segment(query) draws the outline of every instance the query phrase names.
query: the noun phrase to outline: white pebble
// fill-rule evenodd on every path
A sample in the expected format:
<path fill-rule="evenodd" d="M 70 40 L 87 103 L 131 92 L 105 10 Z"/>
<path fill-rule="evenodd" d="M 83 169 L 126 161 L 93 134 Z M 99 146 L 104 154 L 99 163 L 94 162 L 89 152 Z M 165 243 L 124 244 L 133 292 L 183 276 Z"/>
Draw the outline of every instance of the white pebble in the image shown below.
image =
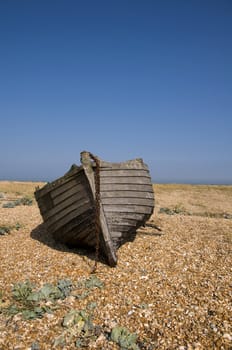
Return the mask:
<path fill-rule="evenodd" d="M 232 336 L 230 334 L 226 333 L 223 335 L 223 338 L 229 341 L 232 341 Z"/>

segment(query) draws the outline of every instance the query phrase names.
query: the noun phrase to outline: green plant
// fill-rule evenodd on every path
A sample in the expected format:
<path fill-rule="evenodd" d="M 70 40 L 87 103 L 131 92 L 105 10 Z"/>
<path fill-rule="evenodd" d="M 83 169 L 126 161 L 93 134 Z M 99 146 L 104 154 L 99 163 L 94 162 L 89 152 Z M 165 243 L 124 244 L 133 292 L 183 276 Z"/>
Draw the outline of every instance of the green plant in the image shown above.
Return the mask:
<path fill-rule="evenodd" d="M 22 225 L 18 222 L 17 222 L 14 227 L 17 231 L 21 228 L 22 228 Z"/>
<path fill-rule="evenodd" d="M 21 224 L 17 222 L 14 226 L 8 225 L 0 225 L 0 235 L 6 235 L 10 233 L 13 229 L 19 230 L 22 226 Z"/>
<path fill-rule="evenodd" d="M 232 215 L 228 213 L 222 212 L 217 213 L 213 212 L 209 212 L 205 211 L 207 212 L 199 213 L 198 216 L 200 216 L 214 218 L 232 219 Z"/>
<path fill-rule="evenodd" d="M 89 348 L 90 342 L 96 340 L 98 336 L 102 333 L 102 328 L 99 326 L 95 326 L 92 322 L 92 318 L 90 314 L 85 310 L 78 310 L 72 309 L 63 317 L 62 325 L 65 329 L 61 335 L 55 339 L 54 346 L 58 346 L 59 345 L 64 346 L 66 344 L 66 340 L 69 344 L 72 343 L 77 348 Z"/>
<path fill-rule="evenodd" d="M 30 348 L 32 350 L 40 350 L 40 347 L 38 342 L 33 342 Z"/>
<path fill-rule="evenodd" d="M 174 215 L 174 213 L 170 208 L 162 207 L 161 207 L 159 211 L 159 213 L 163 213 L 169 215 Z"/>
<path fill-rule="evenodd" d="M 127 328 L 119 326 L 117 326 L 112 329 L 110 337 L 112 341 L 113 341 L 119 345 L 121 349 L 139 350 L 139 348 L 137 344 L 136 345 L 137 339 L 137 335 L 134 333 L 130 333 Z"/>
<path fill-rule="evenodd" d="M 6 208 L 13 208 L 20 205 L 31 206 L 33 204 L 33 200 L 28 196 L 24 196 L 24 197 L 17 199 L 18 200 L 8 202 L 2 205 L 4 206 L 1 207 Z"/>
<path fill-rule="evenodd" d="M 64 299 L 70 294 L 72 287 L 71 281 L 67 279 L 68 280 L 59 280 L 56 286 L 49 283 L 44 284 L 39 290 L 35 290 L 35 285 L 28 281 L 23 282 L 19 282 L 14 285 L 12 289 L 12 297 L 16 303 L 11 304 L 6 308 L 5 308 L 4 312 L 10 315 L 14 315 L 20 313 L 24 319 L 29 320 L 43 317 L 44 313 L 48 313 L 53 312 L 51 308 L 46 305 L 48 301 L 54 304 L 57 299 Z M 57 306 L 52 306 L 53 310 Z"/>
<path fill-rule="evenodd" d="M 80 334 L 83 330 L 85 333 L 87 332 L 91 329 L 93 328 L 93 323 L 92 325 L 91 317 L 87 314 L 85 310 L 78 311 L 76 310 L 72 310 L 67 314 L 65 315 L 62 325 L 65 327 L 71 327 L 69 326 L 77 325 L 77 334 Z"/>
<path fill-rule="evenodd" d="M 5 203 L 1 206 L 4 208 L 14 208 L 16 206 L 15 202 L 8 202 L 6 203 Z"/>
<path fill-rule="evenodd" d="M 0 235 L 4 235 L 9 234 L 12 228 L 11 226 L 2 225 L 1 227 L 0 225 Z"/>
<path fill-rule="evenodd" d="M 12 295 L 15 300 L 20 302 L 24 304 L 27 304 L 28 302 L 28 298 L 31 294 L 34 287 L 34 286 L 31 282 L 27 280 L 26 282 L 20 282 L 15 284 L 12 289 Z"/>
<path fill-rule="evenodd" d="M 177 214 L 186 213 L 186 211 L 184 207 L 181 203 L 177 203 L 179 204 L 176 204 L 173 208 L 174 213 Z"/>
<path fill-rule="evenodd" d="M 73 288 L 72 283 L 69 279 L 64 279 L 66 280 L 59 280 L 57 284 L 57 286 L 60 291 L 62 295 L 62 299 L 63 299 L 70 295 L 72 288 Z"/>
<path fill-rule="evenodd" d="M 38 302 L 43 300 L 48 301 L 53 301 L 53 302 L 58 299 L 65 299 L 70 293 L 72 288 L 72 284 L 70 280 L 59 280 L 57 284 L 58 285 L 54 285 L 49 283 L 44 284 L 40 290 L 38 291 L 31 292 L 29 296 L 28 295 L 27 300 L 35 302 Z"/>
<path fill-rule="evenodd" d="M 28 196 L 24 196 L 26 197 L 22 197 L 20 200 L 20 205 L 24 205 L 31 206 L 33 203 L 33 199 Z"/>
<path fill-rule="evenodd" d="M 91 275 L 91 277 L 86 280 L 84 284 L 85 288 L 92 289 L 96 287 L 96 288 L 100 288 L 100 289 L 104 287 L 104 283 L 95 275 Z"/>
<path fill-rule="evenodd" d="M 159 213 L 164 213 L 168 215 L 182 214 L 186 215 L 190 215 L 185 209 L 182 205 L 183 204 L 178 204 L 173 207 L 171 208 L 164 207 L 160 208 Z"/>
<path fill-rule="evenodd" d="M 1 307 L 3 303 L 3 292 L 4 291 L 0 290 L 0 310 L 1 308 Z"/>
<path fill-rule="evenodd" d="M 28 309 L 22 310 L 22 317 L 26 320 L 30 320 L 38 318 L 42 318 L 44 314 L 51 310 L 47 307 L 45 306 L 41 307 L 37 306 L 32 309 Z"/>

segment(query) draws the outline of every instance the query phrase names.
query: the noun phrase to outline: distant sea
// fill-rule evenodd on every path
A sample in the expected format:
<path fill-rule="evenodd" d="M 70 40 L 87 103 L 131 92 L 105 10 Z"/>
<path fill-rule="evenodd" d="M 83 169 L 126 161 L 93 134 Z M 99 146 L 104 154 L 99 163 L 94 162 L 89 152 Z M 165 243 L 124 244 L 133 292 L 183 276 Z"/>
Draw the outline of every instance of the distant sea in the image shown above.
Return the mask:
<path fill-rule="evenodd" d="M 232 180 L 200 180 L 180 179 L 170 179 L 166 180 L 162 179 L 156 179 L 152 178 L 152 183 L 157 184 L 180 184 L 199 185 L 232 185 Z M 0 178 L 0 181 L 13 181 L 32 182 L 51 182 L 57 178 L 49 178 L 45 179 L 37 178 L 19 178 L 9 177 L 7 178 L 3 177 L 5 178 Z"/>
<path fill-rule="evenodd" d="M 201 180 L 203 181 L 197 180 L 176 180 L 167 180 L 165 181 L 161 179 L 152 179 L 152 183 L 163 184 L 180 184 L 199 185 L 222 185 L 227 186 L 232 185 L 232 179 L 231 181 L 225 180 Z"/>

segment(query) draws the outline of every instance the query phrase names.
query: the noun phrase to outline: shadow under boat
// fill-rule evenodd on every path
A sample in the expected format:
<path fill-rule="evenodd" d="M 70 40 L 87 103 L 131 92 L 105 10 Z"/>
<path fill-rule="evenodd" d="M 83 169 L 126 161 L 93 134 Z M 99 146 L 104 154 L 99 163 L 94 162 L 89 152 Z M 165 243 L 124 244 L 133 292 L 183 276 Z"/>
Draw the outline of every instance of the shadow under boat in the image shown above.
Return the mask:
<path fill-rule="evenodd" d="M 95 261 L 96 258 L 95 249 L 88 247 L 72 247 L 67 245 L 54 239 L 52 233 L 48 232 L 46 228 L 46 224 L 42 223 L 36 227 L 32 230 L 30 235 L 32 239 L 36 240 L 45 245 L 53 249 L 58 251 L 70 253 L 74 253 L 80 256 L 89 258 L 91 260 Z M 107 261 L 104 257 L 100 256 L 97 260 L 102 263 L 107 265 Z"/>
<path fill-rule="evenodd" d="M 96 249 L 87 245 L 73 246 L 57 241 L 53 236 L 53 234 L 47 230 L 46 225 L 44 222 L 36 227 L 31 231 L 30 236 L 32 239 L 36 240 L 45 245 L 53 249 L 58 251 L 70 253 L 70 252 L 78 255 L 82 257 L 85 257 L 93 261 L 96 261 Z M 108 265 L 108 263 L 107 258 L 103 255 L 101 254 L 97 256 L 97 261 L 106 265 Z M 130 240 L 131 242 L 135 239 L 136 235 L 131 235 Z"/>

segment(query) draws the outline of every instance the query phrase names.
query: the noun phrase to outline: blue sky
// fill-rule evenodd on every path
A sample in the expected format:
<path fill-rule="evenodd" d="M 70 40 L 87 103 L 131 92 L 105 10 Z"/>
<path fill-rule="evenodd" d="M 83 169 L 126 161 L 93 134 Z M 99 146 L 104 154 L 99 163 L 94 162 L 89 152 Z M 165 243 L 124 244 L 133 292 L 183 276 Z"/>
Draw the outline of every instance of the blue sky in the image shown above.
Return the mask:
<path fill-rule="evenodd" d="M 50 180 L 62 175 L 74 163 L 79 163 L 79 153 L 83 150 L 88 150 L 106 160 L 121 161 L 141 156 L 149 166 L 154 182 L 221 183 L 232 184 L 232 2 L 228 0 L 142 0 L 84 0 L 12 0 L 0 2 L 0 179 L 19 180 Z"/>

